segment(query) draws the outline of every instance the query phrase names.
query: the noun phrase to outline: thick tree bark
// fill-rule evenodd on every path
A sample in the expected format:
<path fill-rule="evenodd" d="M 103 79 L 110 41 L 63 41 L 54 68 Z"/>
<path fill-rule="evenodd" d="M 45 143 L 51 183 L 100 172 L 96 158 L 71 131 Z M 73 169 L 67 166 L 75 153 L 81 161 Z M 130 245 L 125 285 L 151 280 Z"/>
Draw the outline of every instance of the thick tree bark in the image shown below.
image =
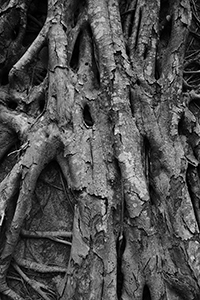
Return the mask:
<path fill-rule="evenodd" d="M 196 300 L 200 298 L 199 237 L 200 213 L 199 144 L 200 140 L 199 119 L 200 113 L 199 77 L 199 51 L 200 9 L 198 1 L 180 0 L 127 1 L 107 0 L 68 1 L 2 0 L 0 4 L 1 19 L 0 24 L 1 39 L 0 48 L 0 165 L 0 292 L 3 299 L 19 300 L 28 298 L 39 299 L 131 300 Z"/>

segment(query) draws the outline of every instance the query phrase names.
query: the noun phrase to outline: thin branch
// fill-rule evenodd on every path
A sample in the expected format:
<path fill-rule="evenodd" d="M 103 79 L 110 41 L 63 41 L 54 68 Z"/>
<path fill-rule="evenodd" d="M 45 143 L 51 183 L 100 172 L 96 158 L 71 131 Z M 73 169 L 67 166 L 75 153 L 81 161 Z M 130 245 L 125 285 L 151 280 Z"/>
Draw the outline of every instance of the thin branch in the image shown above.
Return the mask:
<path fill-rule="evenodd" d="M 186 74 L 200 74 L 200 70 L 195 71 L 193 70 L 186 70 L 188 71 L 184 70 L 183 73 Z"/>

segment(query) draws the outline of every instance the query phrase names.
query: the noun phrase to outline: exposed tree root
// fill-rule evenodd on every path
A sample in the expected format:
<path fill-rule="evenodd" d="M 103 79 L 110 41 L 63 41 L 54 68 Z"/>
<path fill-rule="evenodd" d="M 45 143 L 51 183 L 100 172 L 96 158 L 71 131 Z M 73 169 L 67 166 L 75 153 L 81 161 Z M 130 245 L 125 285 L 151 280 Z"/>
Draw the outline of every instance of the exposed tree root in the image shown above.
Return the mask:
<path fill-rule="evenodd" d="M 17 76 L 17 72 L 23 71 L 25 67 L 30 64 L 30 63 L 34 57 L 40 50 L 43 46 L 46 40 L 47 33 L 49 29 L 49 23 L 47 22 L 43 27 L 36 39 L 34 41 L 29 48 L 21 58 L 21 59 L 17 61 L 17 62 L 12 68 L 9 73 L 9 81 L 12 82 L 12 80 L 15 75 Z"/>
<path fill-rule="evenodd" d="M 58 133 L 54 130 L 51 129 L 46 126 L 44 126 L 38 130 L 34 133 L 32 133 L 33 136 L 30 141 L 30 145 L 23 156 L 19 164 L 16 165 L 16 168 L 22 168 L 21 172 L 22 174 L 23 181 L 12 222 L 6 233 L 6 241 L 3 249 L 2 249 L 0 261 L 1 266 L 0 275 L 0 291 L 5 294 L 5 290 L 2 285 L 5 283 L 7 271 L 11 261 L 16 245 L 18 241 L 20 232 L 25 219 L 28 215 L 30 211 L 31 207 L 32 195 L 34 191 L 37 179 L 46 164 L 52 160 L 55 156 L 56 152 L 60 145 L 58 138 Z M 45 154 L 45 157 L 42 156 Z"/>
<path fill-rule="evenodd" d="M 37 238 L 46 238 L 59 237 L 68 238 L 72 238 L 72 232 L 60 231 L 42 231 L 44 232 L 38 231 L 31 231 L 23 229 L 21 231 L 22 236 L 26 237 Z"/>
<path fill-rule="evenodd" d="M 36 238 L 36 239 L 40 238 L 49 239 L 55 242 L 56 242 L 69 246 L 71 246 L 71 242 L 61 239 L 63 238 L 70 238 L 72 237 L 72 233 L 70 232 L 60 231 L 50 232 L 51 231 L 44 232 L 36 231 L 32 231 L 24 230 L 24 228 L 21 232 L 21 235 L 28 238 Z"/>
<path fill-rule="evenodd" d="M 23 259 L 20 258 L 15 255 L 14 256 L 14 260 L 18 265 L 27 269 L 30 269 L 36 272 L 45 273 L 66 273 L 67 269 L 62 267 L 56 266 L 51 266 L 38 263 L 34 262 L 29 260 Z"/>
<path fill-rule="evenodd" d="M 52 290 L 49 288 L 44 284 L 36 281 L 37 280 L 31 279 L 20 269 L 20 267 L 15 263 L 13 263 L 13 266 L 20 275 L 24 280 L 27 283 L 44 299 L 47 300 L 52 300 L 52 296 L 55 297 L 56 295 L 53 290 Z M 48 293 L 50 295 L 51 297 L 48 297 Z"/>

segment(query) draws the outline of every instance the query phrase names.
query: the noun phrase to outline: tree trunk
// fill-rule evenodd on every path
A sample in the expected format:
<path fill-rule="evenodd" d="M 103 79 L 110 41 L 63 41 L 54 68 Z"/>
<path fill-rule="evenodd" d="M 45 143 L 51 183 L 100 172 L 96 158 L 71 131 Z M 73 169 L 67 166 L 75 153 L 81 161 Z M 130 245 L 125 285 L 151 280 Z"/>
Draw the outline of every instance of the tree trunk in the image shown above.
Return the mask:
<path fill-rule="evenodd" d="M 180 0 L 140 0 L 80 0 L 48 0 L 0 0 L 0 31 L 1 35 L 0 52 L 0 259 L 0 292 L 3 299 L 19 300 L 23 299 L 100 300 L 194 300 L 200 299 L 200 241 L 199 237 L 200 215 L 200 181 L 199 177 L 200 147 L 200 119 L 199 69 L 200 7 L 198 1 Z"/>

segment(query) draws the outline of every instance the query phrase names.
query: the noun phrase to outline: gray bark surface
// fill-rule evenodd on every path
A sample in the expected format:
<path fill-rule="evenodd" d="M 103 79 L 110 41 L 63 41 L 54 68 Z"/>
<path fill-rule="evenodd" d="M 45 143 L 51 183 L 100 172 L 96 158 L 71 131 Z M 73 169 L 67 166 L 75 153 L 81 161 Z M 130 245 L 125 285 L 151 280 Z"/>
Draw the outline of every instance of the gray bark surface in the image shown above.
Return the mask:
<path fill-rule="evenodd" d="M 127 0 L 66 0 L 40 0 L 0 0 L 0 230 L 0 294 L 3 299 L 21 300 L 25 299 L 98 300 L 200 300 L 200 240 L 199 236 L 200 216 L 200 128 L 199 124 L 200 112 L 199 70 L 200 6 L 199 1 L 179 0 Z"/>

